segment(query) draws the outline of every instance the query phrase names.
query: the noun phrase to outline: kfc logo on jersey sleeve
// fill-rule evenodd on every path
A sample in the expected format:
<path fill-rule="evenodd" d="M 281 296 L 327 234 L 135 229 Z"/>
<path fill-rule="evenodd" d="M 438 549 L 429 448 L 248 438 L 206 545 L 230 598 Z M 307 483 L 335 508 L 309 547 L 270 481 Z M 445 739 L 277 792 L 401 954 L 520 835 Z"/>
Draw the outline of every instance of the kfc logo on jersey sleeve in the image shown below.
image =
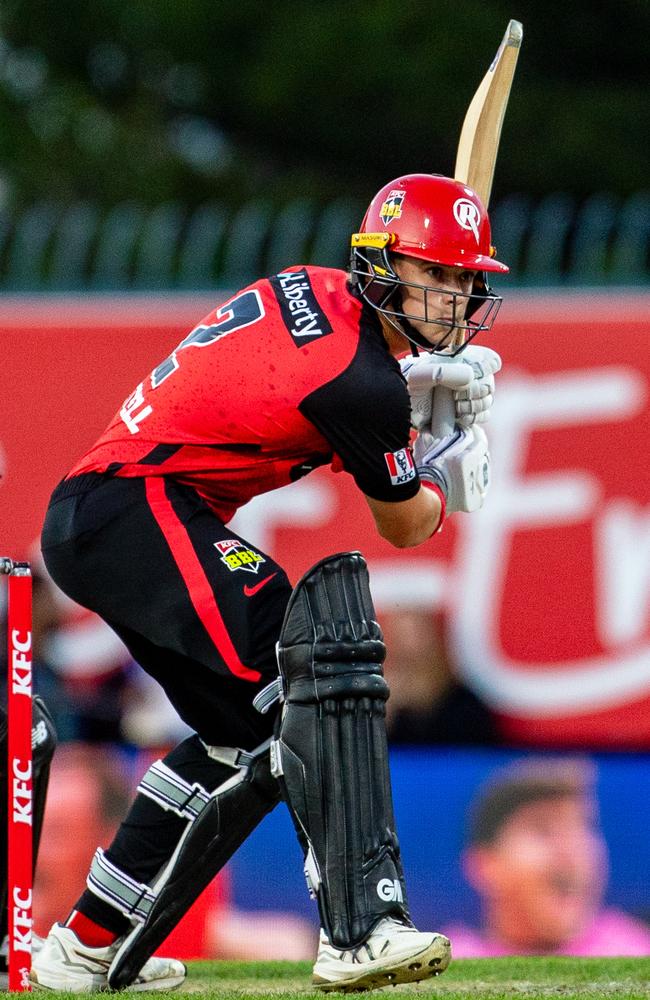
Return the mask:
<path fill-rule="evenodd" d="M 384 453 L 386 463 L 388 467 L 392 485 L 400 485 L 414 479 L 416 475 L 416 471 L 410 449 L 406 448 L 392 453 Z"/>

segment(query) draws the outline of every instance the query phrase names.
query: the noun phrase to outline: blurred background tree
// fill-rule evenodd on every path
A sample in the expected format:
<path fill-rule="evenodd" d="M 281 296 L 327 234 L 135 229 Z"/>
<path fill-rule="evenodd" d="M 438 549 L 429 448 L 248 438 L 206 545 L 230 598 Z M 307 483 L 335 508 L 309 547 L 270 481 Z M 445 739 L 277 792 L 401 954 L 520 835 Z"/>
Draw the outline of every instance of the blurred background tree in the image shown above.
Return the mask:
<path fill-rule="evenodd" d="M 460 123 L 511 16 L 524 22 L 524 46 L 506 120 L 492 199 L 493 232 L 501 253 L 511 264 L 510 284 L 643 284 L 650 269 L 650 192 L 647 178 L 650 5 L 647 1 L 574 3 L 491 0 L 378 0 L 360 5 L 341 0 L 240 0 L 236 5 L 219 0 L 93 0 L 6 0 L 0 9 L 0 288 L 15 291 L 235 287 L 296 260 L 345 267 L 347 240 L 371 194 L 391 177 L 417 170 L 452 173 Z"/>
<path fill-rule="evenodd" d="M 94 0 L 5 0 L 0 13 L 0 171 L 5 203 L 17 207 L 47 197 L 68 203 L 82 198 L 107 206 L 131 197 L 152 205 L 175 198 L 189 207 L 215 196 L 240 202 L 261 192 L 279 202 L 304 194 L 325 201 L 343 194 L 363 199 L 388 177 L 416 169 L 451 172 L 463 113 L 511 16 L 524 21 L 525 41 L 504 132 L 494 198 L 519 190 L 535 197 L 560 188 L 580 198 L 602 188 L 622 197 L 647 185 L 649 118 L 648 106 L 650 10 L 647 0 L 566 4 L 549 0 L 542 6 L 529 0 L 430 0 L 376 0 L 372 3 L 240 0 L 236 4 L 215 0 Z"/>

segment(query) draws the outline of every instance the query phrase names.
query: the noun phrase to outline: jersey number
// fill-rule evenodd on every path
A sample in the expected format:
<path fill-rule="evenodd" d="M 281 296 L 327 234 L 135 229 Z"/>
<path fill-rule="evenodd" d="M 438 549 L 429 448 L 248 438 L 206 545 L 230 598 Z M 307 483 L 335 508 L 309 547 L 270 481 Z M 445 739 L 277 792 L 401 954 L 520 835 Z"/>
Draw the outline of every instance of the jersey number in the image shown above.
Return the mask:
<path fill-rule="evenodd" d="M 180 366 L 176 354 L 186 347 L 203 347 L 208 346 L 226 335 L 256 322 L 266 314 L 259 293 L 255 290 L 247 290 L 219 308 L 216 313 L 217 320 L 209 325 L 199 325 L 182 341 L 172 354 L 161 363 L 153 372 L 150 380 L 154 390 Z M 141 383 L 121 407 L 120 415 L 132 435 L 140 431 L 139 424 L 153 412 L 153 407 L 144 399 L 144 383 Z"/>
<path fill-rule="evenodd" d="M 208 325 L 199 325 L 183 340 L 169 357 L 156 367 L 151 376 L 151 385 L 154 390 L 180 366 L 177 357 L 178 352 L 189 347 L 207 347 L 227 334 L 251 325 L 266 315 L 258 290 L 246 290 L 219 308 L 216 313 L 216 321 Z"/>

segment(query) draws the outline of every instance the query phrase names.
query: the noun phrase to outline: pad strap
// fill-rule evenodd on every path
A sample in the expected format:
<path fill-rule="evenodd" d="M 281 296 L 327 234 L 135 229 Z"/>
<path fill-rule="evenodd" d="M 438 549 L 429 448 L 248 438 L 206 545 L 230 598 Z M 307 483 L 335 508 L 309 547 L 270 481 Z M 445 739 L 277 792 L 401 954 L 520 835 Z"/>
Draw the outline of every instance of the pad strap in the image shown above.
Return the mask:
<path fill-rule="evenodd" d="M 275 806 L 280 797 L 278 785 L 270 774 L 268 748 L 269 740 L 250 753 L 229 748 L 205 747 L 211 757 L 235 769 L 210 795 L 205 806 L 196 817 L 189 820 L 170 859 L 149 887 L 137 883 L 127 877 L 125 883 L 111 871 L 115 881 L 109 880 L 102 865 L 98 878 L 100 895 L 134 919 L 135 926 L 122 942 L 108 973 L 109 986 L 113 989 L 123 989 L 133 982 L 142 967 L 217 873 L 267 813 Z M 97 887 L 89 883 L 89 887 L 97 892 Z"/>
<path fill-rule="evenodd" d="M 257 694 L 253 700 L 253 707 L 261 714 L 266 714 L 275 703 L 283 700 L 282 678 L 278 677 L 267 685 Z"/>
<path fill-rule="evenodd" d="M 265 755 L 271 742 L 271 737 L 252 751 L 245 751 L 238 748 L 234 748 L 209 745 L 201 741 L 208 755 L 211 759 L 236 769 L 249 768 L 256 760 Z"/>
<path fill-rule="evenodd" d="M 190 784 L 170 768 L 161 760 L 157 760 L 148 769 L 138 786 L 137 791 L 154 801 L 164 809 L 175 813 L 181 818 L 194 820 L 206 806 L 210 797 L 208 792 L 198 783 Z"/>
<path fill-rule="evenodd" d="M 156 897 L 147 885 L 138 882 L 107 859 L 101 846 L 95 853 L 87 879 L 87 886 L 94 894 L 120 911 L 124 916 L 139 923 L 143 923 L 151 910 Z"/>

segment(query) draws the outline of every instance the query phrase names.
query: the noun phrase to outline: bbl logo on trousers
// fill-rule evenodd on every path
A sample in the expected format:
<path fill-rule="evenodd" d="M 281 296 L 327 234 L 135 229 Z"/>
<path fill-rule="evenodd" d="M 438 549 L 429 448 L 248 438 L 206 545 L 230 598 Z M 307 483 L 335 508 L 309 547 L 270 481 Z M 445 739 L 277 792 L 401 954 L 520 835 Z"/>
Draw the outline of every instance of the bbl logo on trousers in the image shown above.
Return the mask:
<path fill-rule="evenodd" d="M 266 561 L 263 556 L 238 539 L 231 539 L 213 543 L 215 547 L 221 554 L 220 561 L 232 572 L 238 570 L 243 570 L 254 574 L 258 574 L 259 566 Z"/>

